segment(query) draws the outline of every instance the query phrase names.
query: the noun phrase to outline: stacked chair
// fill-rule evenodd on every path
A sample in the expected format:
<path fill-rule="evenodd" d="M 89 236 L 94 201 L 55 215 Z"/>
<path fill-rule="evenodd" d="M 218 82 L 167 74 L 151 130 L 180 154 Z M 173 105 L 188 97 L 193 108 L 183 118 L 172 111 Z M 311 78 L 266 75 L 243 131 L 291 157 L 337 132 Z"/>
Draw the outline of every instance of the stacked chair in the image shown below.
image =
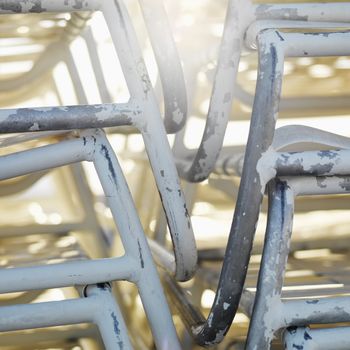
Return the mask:
<path fill-rule="evenodd" d="M 334 215 L 333 209 L 346 208 L 346 196 L 350 189 L 349 167 L 350 139 L 329 131 L 303 125 L 276 126 L 278 117 L 342 115 L 350 105 L 348 95 L 306 96 L 302 85 L 296 96 L 281 96 L 282 84 L 291 84 L 287 71 L 290 58 L 312 58 L 350 56 L 350 3 L 344 2 L 287 4 L 228 0 L 225 18 L 214 19 L 215 25 L 224 25 L 220 43 L 211 37 L 213 45 L 203 44 L 203 55 L 193 51 L 187 31 L 174 38 L 173 31 L 183 10 L 182 3 L 167 2 L 168 16 L 161 0 L 131 2 L 100 0 L 87 1 L 59 0 L 0 1 L 2 38 L 17 46 L 32 45 L 35 49 L 24 56 L 33 63 L 30 69 L 20 74 L 7 76 L 0 81 L 0 150 L 0 193 L 5 207 L 0 229 L 1 252 L 0 291 L 0 347 L 6 349 L 190 349 L 205 347 L 224 349 L 350 349 L 349 268 L 348 233 L 336 238 L 311 231 L 306 240 L 292 236 L 293 214 L 300 215 L 318 202 L 312 196 L 321 196 L 319 207 Z M 97 12 L 103 15 L 130 97 L 127 102 L 115 103 L 97 47 L 98 43 L 89 24 Z M 231 228 L 222 247 L 217 244 L 219 232 L 212 232 L 203 248 L 197 231 L 192 229 L 191 216 L 205 201 L 215 215 L 225 206 L 234 211 Z M 85 44 L 100 100 L 91 104 L 79 69 L 82 62 L 72 54 L 71 45 L 78 36 Z M 208 73 L 206 91 L 208 103 L 201 142 L 197 148 L 191 149 L 186 145 L 186 135 L 196 132 L 187 118 L 198 114 L 203 72 Z M 52 76 L 58 62 L 64 64 L 78 104 L 66 105 Z M 241 118 L 250 121 L 249 135 L 242 145 L 227 145 L 225 140 L 230 124 Z M 23 107 L 22 102 L 44 93 L 45 89 L 53 91 L 58 105 Z M 143 56 L 143 49 L 152 47 L 157 74 L 157 80 L 152 85 Z M 245 86 L 243 66 L 254 66 L 257 72 L 248 92 Z M 132 151 L 130 145 L 136 137 L 142 137 L 143 151 Z M 12 212 L 21 209 L 27 214 L 14 223 Z M 208 10 L 225 12 L 221 5 L 207 3 Z M 265 237 L 254 235 L 266 219 Z M 12 54 L 1 56 L 3 62 L 15 61 Z M 123 139 L 124 147 L 115 147 L 112 140 Z M 41 196 L 47 201 L 49 213 L 40 205 Z M 211 306 L 202 302 L 209 289 Z M 201 34 L 194 21 L 189 29 Z M 39 186 L 49 193 L 36 193 Z M 138 20 L 133 17 L 138 10 L 141 14 Z M 124 164 L 134 164 L 130 172 Z"/>
<path fill-rule="evenodd" d="M 31 263 L 33 266 L 17 267 L 3 270 L 3 293 L 8 293 L 76 286 L 80 292 L 80 297 L 61 301 L 3 306 L 3 331 L 85 323 L 96 324 L 105 347 L 111 349 L 132 347 L 121 311 L 113 296 L 110 281 L 125 280 L 135 283 L 138 287 L 154 337 L 157 348 L 180 348 L 173 323 L 151 255 L 147 242 L 121 169 L 110 145 L 101 127 L 125 125 L 135 127 L 141 131 L 152 165 L 164 208 L 166 208 L 169 225 L 176 250 L 174 262 L 171 267 L 178 280 L 186 280 L 192 276 L 196 263 L 196 250 L 190 222 L 183 196 L 160 114 L 127 11 L 122 3 L 101 3 L 80 5 L 75 3 L 57 2 L 23 4 L 15 1 L 11 4 L 4 3 L 2 9 L 3 13 L 79 12 L 71 17 L 85 18 L 87 12 L 102 10 L 116 44 L 120 61 L 131 96 L 129 103 L 34 108 L 2 109 L 2 133 L 39 132 L 27 137 L 16 136 L 3 142 L 8 145 L 40 137 L 40 145 L 16 152 L 3 155 L 2 180 L 8 179 L 83 161 L 93 162 L 123 243 L 124 255 L 110 258 L 105 249 L 98 249 L 103 243 L 102 231 L 96 227 L 95 236 L 90 248 L 94 248 L 98 259 L 81 259 L 46 265 Z M 156 47 L 162 44 L 154 38 L 157 56 L 160 64 L 168 64 L 174 60 L 174 69 L 169 73 L 176 75 L 164 77 L 164 94 L 166 101 L 166 125 L 169 132 L 175 132 L 184 123 L 186 102 L 181 95 L 183 90 L 182 74 L 176 68 L 180 67 L 172 39 L 166 38 L 166 47 Z M 162 7 L 155 3 L 143 7 L 151 36 L 159 35 L 157 26 L 168 28 L 164 16 L 158 17 L 159 21 L 150 22 L 150 13 L 154 14 L 152 8 L 162 15 Z M 52 60 L 57 58 L 51 44 L 33 66 L 37 69 L 47 63 L 47 55 L 53 55 Z M 73 80 L 78 88 L 79 82 L 69 53 L 64 53 Z M 61 132 L 52 141 L 42 140 L 48 130 Z M 166 50 L 172 56 L 159 55 L 160 50 Z M 81 201 L 89 201 L 88 192 Z M 81 26 L 72 23 L 73 27 L 82 30 Z M 175 87 L 169 86 L 170 81 L 175 82 Z M 60 228 L 64 233 L 68 228 Z"/>
<path fill-rule="evenodd" d="M 286 261 L 289 251 L 289 241 L 285 238 L 270 238 L 269 234 L 291 230 L 291 219 L 293 210 L 286 216 L 284 211 L 277 220 L 272 213 L 275 204 L 270 200 L 266 239 L 256 297 L 247 290 L 242 296 L 261 201 L 268 183 L 278 176 L 278 187 L 285 176 L 292 176 L 293 181 L 298 182 L 294 177 L 301 177 L 300 182 L 308 180 L 304 194 L 325 194 L 321 189 L 329 187 L 319 185 L 319 192 L 307 189 L 311 182 L 328 181 L 328 175 L 331 181 L 348 173 L 345 169 L 332 171 L 334 165 L 342 163 L 335 148 L 348 148 L 348 139 L 312 128 L 297 126 L 284 127 L 275 131 L 282 83 L 284 57 L 344 56 L 349 54 L 339 41 L 346 40 L 349 19 L 341 14 L 347 11 L 348 4 L 266 4 L 249 7 L 246 2 L 232 1 L 229 5 L 207 121 L 201 145 L 190 164 L 188 150 L 186 160 L 179 161 L 180 174 L 190 181 L 204 180 L 213 169 L 220 174 L 241 176 L 234 217 L 224 257 L 216 294 L 212 307 L 206 320 L 188 303 L 180 288 L 170 281 L 170 288 L 193 335 L 199 344 L 208 346 L 220 342 L 228 330 L 241 300 L 242 310 L 252 317 L 246 348 L 251 349 L 269 348 L 276 333 L 283 328 L 319 323 L 336 323 L 350 321 L 345 317 L 333 315 L 335 304 L 343 299 L 326 299 L 325 304 L 332 303 L 332 316 L 323 310 L 317 299 L 291 302 L 291 309 L 305 304 L 315 306 L 310 312 L 301 313 L 302 307 L 289 319 L 287 308 L 273 308 L 280 298 Z M 223 150 L 217 161 L 228 119 L 228 112 L 232 97 L 246 98 L 248 94 L 234 84 L 242 46 L 258 49 L 259 64 L 257 81 L 249 134 L 243 157 L 238 149 Z M 320 103 L 318 99 L 294 98 L 295 109 L 300 108 L 299 101 L 306 111 L 320 104 L 328 108 L 341 103 L 339 98 L 328 97 Z M 299 334 L 298 344 L 287 332 L 285 344 L 286 348 L 302 348 L 307 342 L 303 333 L 292 328 L 291 334 Z M 306 153 L 276 153 L 278 149 L 304 145 Z M 285 210 L 289 203 L 280 190 L 273 189 L 270 195 L 284 201 L 279 210 Z M 282 107 L 293 111 L 293 102 L 287 99 Z M 344 186 L 325 193 L 331 194 L 344 193 Z M 307 157 L 316 156 L 311 164 L 305 164 Z M 337 348 L 338 341 L 333 343 L 322 348 Z M 339 343 L 340 348 L 347 348 L 347 344 L 341 339 Z M 285 243 L 286 255 L 282 254 L 281 242 Z M 279 264 L 283 265 L 283 272 L 275 272 Z M 307 152 L 312 147 L 323 147 L 316 151 Z M 222 78 L 232 75 L 232 81 Z M 310 348 L 323 341 L 311 343 Z M 312 311 L 319 316 L 312 318 Z M 315 178 L 303 179 L 305 175 Z M 187 152 L 182 146 L 182 154 Z M 345 155 L 347 151 L 338 151 Z M 274 287 L 270 289 L 272 279 Z M 266 329 L 264 323 L 270 324 Z"/>

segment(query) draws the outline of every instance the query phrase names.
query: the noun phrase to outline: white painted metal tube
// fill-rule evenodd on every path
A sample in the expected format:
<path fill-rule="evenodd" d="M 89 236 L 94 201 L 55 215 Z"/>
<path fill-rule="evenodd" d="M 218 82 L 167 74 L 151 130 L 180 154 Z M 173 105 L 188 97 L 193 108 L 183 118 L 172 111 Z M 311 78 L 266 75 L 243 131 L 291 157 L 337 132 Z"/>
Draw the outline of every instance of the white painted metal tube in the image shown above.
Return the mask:
<path fill-rule="evenodd" d="M 350 191 L 350 177 L 346 176 L 341 177 L 337 176 L 324 177 L 304 176 L 298 176 L 294 177 L 290 177 L 286 178 L 289 185 L 293 191 L 294 196 L 313 195 L 341 194 L 348 194 Z M 283 181 L 284 179 L 283 177 L 279 178 Z"/>
<path fill-rule="evenodd" d="M 121 67 L 123 71 L 129 92 L 136 100 L 141 102 L 142 99 L 153 93 L 151 84 L 141 52 L 137 44 L 137 39 L 136 34 L 132 26 L 130 18 L 123 2 L 119 0 L 112 1 L 106 0 L 101 0 L 102 12 L 109 29 L 113 42 L 117 52 Z"/>
<path fill-rule="evenodd" d="M 123 125 L 135 125 L 142 132 L 147 150 L 163 202 L 173 242 L 176 260 L 176 279 L 185 280 L 191 278 L 196 268 L 197 257 L 194 237 L 188 212 L 168 142 L 158 107 L 140 50 L 136 45 L 137 39 L 122 1 L 103 1 L 103 12 L 107 22 L 123 68 L 131 96 L 139 105 L 128 104 L 120 105 L 115 104 L 86 106 L 68 106 L 62 107 L 8 110 L 0 110 L 0 132 L 12 132 L 39 131 L 53 129 L 77 129 Z"/>
<path fill-rule="evenodd" d="M 176 333 L 168 306 L 159 279 L 147 241 L 145 236 L 124 177 L 118 161 L 103 132 L 101 131 L 96 131 L 96 148 L 94 164 L 109 204 L 112 214 L 120 232 L 123 245 L 127 254 L 132 255 L 136 262 L 138 270 L 135 274 L 135 281 L 138 285 L 139 291 L 147 316 L 149 320 L 156 344 L 159 349 L 180 349 Z"/>
<path fill-rule="evenodd" d="M 49 145 L 7 155 L 0 157 L 0 179 L 2 180 L 33 172 L 61 166 L 72 163 L 82 161 L 86 159 L 86 154 L 83 145 L 82 139 L 73 139 L 75 140 L 66 141 L 56 144 Z"/>
<path fill-rule="evenodd" d="M 295 326 L 309 324 L 318 324 L 329 323 L 346 322 L 350 322 L 350 298 L 345 296 L 343 297 L 330 297 L 317 299 L 303 300 L 292 300 L 284 301 L 282 305 L 282 323 L 286 326 L 292 325 Z"/>
<path fill-rule="evenodd" d="M 94 156 L 93 163 L 97 173 L 113 216 L 115 222 L 121 235 L 122 241 L 125 251 L 136 259 L 139 270 L 142 266 L 142 257 L 145 239 L 142 227 L 121 169 L 117 159 L 103 132 L 101 131 L 95 131 L 95 137 L 96 141 L 95 146 L 96 148 Z"/>
<path fill-rule="evenodd" d="M 176 260 L 176 279 L 181 280 L 187 280 L 192 277 L 196 269 L 197 257 L 196 247 L 190 219 L 172 156 L 170 148 L 154 94 L 140 50 L 135 44 L 137 41 L 135 32 L 131 25 L 127 11 L 122 1 L 114 1 L 113 7 L 108 2 L 104 2 L 103 12 L 121 63 L 130 93 L 138 101 L 142 101 L 143 118 L 136 119 L 135 125 L 142 133 L 147 152 L 157 184 L 167 219 L 173 243 Z"/>
<path fill-rule="evenodd" d="M 345 3 L 330 2 L 328 3 L 297 3 L 275 4 L 263 4 L 255 6 L 255 17 L 258 19 L 280 19 L 306 21 L 321 21 L 348 22 L 350 17 L 350 3 Z"/>
<path fill-rule="evenodd" d="M 186 88 L 180 59 L 172 33 L 170 25 L 167 18 L 166 11 L 164 7 L 163 0 L 139 0 L 139 2 L 147 28 L 157 63 L 163 90 L 165 113 L 164 122 L 167 132 L 177 132 L 183 127 L 186 121 L 187 113 L 187 101 Z"/>
<path fill-rule="evenodd" d="M 128 331 L 120 309 L 111 292 L 111 288 L 109 284 L 106 283 L 101 285 L 95 285 L 87 286 L 84 293 L 87 295 L 87 299 L 95 299 L 98 306 L 93 311 L 93 321 L 98 327 L 106 349 L 113 350 L 118 348 L 121 350 L 131 350 L 132 348 L 128 335 Z"/>
<path fill-rule="evenodd" d="M 157 184 L 161 199 L 166 215 L 173 243 L 176 262 L 176 278 L 179 280 L 187 280 L 192 277 L 196 269 L 197 257 L 196 244 L 194 238 L 190 216 L 188 212 L 183 192 L 180 186 L 180 182 L 177 175 L 176 167 L 170 154 L 171 151 L 161 134 L 156 132 L 156 122 L 148 123 L 148 128 L 153 130 L 153 132 L 143 132 L 144 141 L 146 146 L 147 152 Z"/>
<path fill-rule="evenodd" d="M 285 28 L 301 28 L 310 26 L 310 24 L 304 24 L 302 23 L 294 24 L 288 21 L 286 23 L 279 21 L 275 23 L 277 29 L 267 29 L 266 26 L 269 28 L 273 25 L 273 22 L 268 24 L 264 23 L 253 23 L 247 32 L 248 34 L 246 44 L 251 47 L 254 47 L 256 38 L 260 30 L 265 30 L 273 33 L 276 37 L 274 41 L 276 44 L 282 48 L 286 57 L 305 57 L 339 56 L 350 55 L 350 48 L 348 44 L 350 36 L 350 31 L 344 30 L 342 31 L 326 32 L 323 27 L 319 32 L 285 33 L 278 30 L 280 27 Z M 337 25 L 333 23 L 324 25 L 327 28 L 333 28 Z M 341 23 L 338 27 L 342 28 L 349 28 L 350 25 Z M 314 28 L 317 28 L 322 24 L 316 23 Z"/>
<path fill-rule="evenodd" d="M 40 147 L 7 155 L 0 157 L 0 180 L 3 180 L 30 173 L 32 172 L 44 170 L 69 164 L 86 160 L 89 158 L 88 154 L 92 155 L 94 151 L 92 144 L 85 141 L 81 138 L 77 138 L 71 140 L 59 142 L 60 143 Z"/>
<path fill-rule="evenodd" d="M 99 306 L 97 302 L 96 298 L 80 298 L 76 299 L 50 302 L 27 304 L 20 305 L 6 306 L 0 308 L 0 331 L 10 331 L 62 325 L 75 324 L 86 322 L 93 322 L 93 313 L 98 310 Z"/>
<path fill-rule="evenodd" d="M 350 54 L 350 45 L 349 47 L 350 34 L 349 30 L 329 33 L 325 32 L 317 33 L 279 33 L 281 37 L 286 41 L 283 43 L 285 47 L 285 55 L 289 57 L 297 57 L 310 56 L 314 57 L 321 56 L 342 56 Z"/>
<path fill-rule="evenodd" d="M 272 148 L 277 151 L 281 150 L 292 145 L 309 144 L 309 145 L 316 144 L 320 145 L 325 146 L 324 149 L 330 148 L 331 149 L 350 149 L 350 138 L 326 131 L 319 129 L 303 125 L 286 125 L 275 130 L 274 139 L 273 138 Z M 302 150 L 306 151 L 309 149 L 305 148 Z"/>
<path fill-rule="evenodd" d="M 350 150 L 332 150 L 330 151 L 311 151 L 292 153 L 274 153 L 275 155 L 272 160 L 274 169 L 277 169 L 277 175 L 282 176 L 307 175 L 321 176 L 342 175 L 349 175 L 349 168 Z M 270 164 L 266 164 L 267 167 Z"/>
<path fill-rule="evenodd" d="M 145 273 L 140 275 L 140 279 L 137 284 L 139 289 L 139 293 L 150 324 L 157 348 L 157 349 L 168 350 L 168 349 L 175 350 L 181 350 L 181 347 L 178 341 L 176 331 L 169 311 L 169 307 L 167 303 L 161 286 L 159 280 L 155 281 L 148 275 Z"/>
<path fill-rule="evenodd" d="M 64 263 L 38 266 L 12 268 L 0 270 L 0 280 L 7 282 L 0 285 L 0 293 L 18 292 L 28 290 L 43 289 L 70 286 L 79 284 L 83 285 L 116 280 L 126 280 L 133 281 L 137 275 L 138 263 L 129 256 L 124 256 L 119 258 L 100 259 L 65 262 Z"/>
<path fill-rule="evenodd" d="M 104 282 L 104 284 L 88 286 L 86 290 L 86 297 L 60 301 L 48 302 L 29 304 L 6 306 L 0 308 L 0 331 L 8 331 L 29 329 L 72 324 L 87 323 L 95 323 L 99 328 L 106 350 L 123 349 L 132 349 L 128 336 L 127 329 L 119 308 L 112 296 L 110 286 Z"/>
<path fill-rule="evenodd" d="M 26 174 L 35 171 L 48 169 L 85 160 L 94 160 L 95 166 L 99 174 L 101 181 L 107 184 L 106 192 L 111 193 L 115 193 L 115 185 L 123 178 L 123 174 L 119 170 L 119 176 L 115 177 L 117 182 L 110 184 L 106 169 L 111 169 L 110 164 L 113 158 L 113 163 L 118 164 L 113 151 L 109 145 L 107 139 L 96 131 L 95 134 L 88 132 L 83 137 L 57 143 L 53 145 L 49 145 L 30 150 L 20 152 L 6 156 L 0 157 L 0 179 L 5 179 Z M 184 198 L 176 178 L 170 178 L 177 188 L 170 182 L 166 182 L 165 176 L 170 176 L 165 172 L 157 175 L 161 192 L 163 194 L 163 201 L 169 210 L 178 209 L 178 214 L 182 216 L 182 220 L 172 216 L 172 227 L 175 228 L 174 249 L 178 259 L 179 273 L 193 268 L 196 264 L 196 254 L 195 245 L 190 223 L 184 202 Z M 116 221 L 119 226 L 123 225 L 120 230 L 129 230 L 130 222 L 136 222 L 123 216 Z M 138 257 L 139 253 L 134 244 L 129 245 L 131 241 L 127 240 L 123 242 L 133 254 L 134 257 Z M 153 162 L 157 162 L 161 156 L 163 162 L 171 163 L 170 159 L 163 157 L 158 153 L 162 150 L 155 149 L 156 155 L 156 159 L 152 156 Z M 115 212 L 131 212 L 125 210 L 125 203 L 121 203 L 120 208 Z M 186 230 L 182 230 L 178 225 L 178 222 L 185 224 Z M 130 231 L 131 237 L 134 233 L 134 229 Z M 95 152 L 100 152 L 99 156 L 95 156 Z M 37 162 L 32 161 L 37 158 Z M 171 193 L 164 195 L 168 191 Z M 177 207 L 172 205 L 177 203 Z M 189 266 L 185 265 L 189 261 Z M 109 160 L 105 157 L 109 156 Z M 121 190 L 120 186 L 117 190 Z M 98 144 L 96 144 L 98 138 Z"/>
<path fill-rule="evenodd" d="M 293 327 L 285 331 L 283 335 L 283 341 L 286 350 L 293 350 L 297 349 L 310 350 L 350 350 L 350 327 L 340 327 L 315 329 L 311 329 L 308 327 L 299 327 L 297 328 Z"/>
<path fill-rule="evenodd" d="M 45 131 L 47 132 L 42 132 L 39 134 L 35 132 L 27 132 L 29 133 L 11 135 L 10 137 L 8 134 L 5 138 L 1 138 L 0 141 L 0 146 L 1 148 L 10 146 L 23 143 L 34 140 L 37 140 L 48 137 L 52 137 L 60 135 L 68 134 L 70 131 Z"/>
<path fill-rule="evenodd" d="M 154 240 L 149 238 L 148 243 L 156 261 L 158 262 L 160 266 L 162 266 L 172 275 L 174 275 L 176 270 L 176 264 L 174 255 L 169 252 L 161 245 Z"/>
<path fill-rule="evenodd" d="M 323 32 L 328 29 L 329 30 L 338 31 L 342 29 L 346 30 L 350 28 L 350 24 L 347 22 L 344 23 L 340 22 L 309 22 L 301 21 L 279 20 L 258 20 L 249 25 L 245 33 L 245 45 L 249 48 L 256 49 L 256 40 L 257 36 L 261 31 L 270 29 L 279 31 L 286 29 L 298 29 L 299 33 L 294 33 L 300 35 L 300 31 L 305 31 L 308 29 L 317 30 Z M 281 34 L 280 40 L 286 33 Z M 317 33 L 312 33 L 313 35 L 317 35 Z"/>
<path fill-rule="evenodd" d="M 38 131 L 55 130 L 87 129 L 114 126 L 132 125 L 135 120 L 142 114 L 141 110 L 131 102 L 127 103 L 119 104 L 76 105 L 71 106 L 51 107 L 28 108 L 10 109 L 0 109 L 0 133 L 10 133 Z"/>

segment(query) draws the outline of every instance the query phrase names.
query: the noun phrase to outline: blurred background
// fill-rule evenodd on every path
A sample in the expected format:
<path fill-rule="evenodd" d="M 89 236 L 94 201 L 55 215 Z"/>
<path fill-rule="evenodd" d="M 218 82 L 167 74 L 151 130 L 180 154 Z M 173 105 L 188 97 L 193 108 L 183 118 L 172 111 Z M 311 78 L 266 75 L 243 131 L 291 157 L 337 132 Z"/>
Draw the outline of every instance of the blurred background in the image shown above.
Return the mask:
<path fill-rule="evenodd" d="M 21 15 L 0 16 L 0 106 L 4 108 L 128 102 L 129 94 L 107 26 L 101 13 Z M 86 237 L 89 231 L 100 230 L 108 247 L 110 256 L 123 254 L 114 223 L 96 174 L 92 165 L 83 163 L 83 173 L 69 166 L 36 175 L 25 182 L 14 179 L 0 183 L 1 220 L 0 233 L 0 267 L 5 268 L 42 263 L 48 264 L 73 259 L 85 259 L 101 255 Z M 347 294 L 349 253 L 347 244 L 349 237 L 350 207 L 347 195 L 297 198 L 293 229 L 292 253 L 289 260 L 285 293 L 299 291 L 304 295 L 321 295 L 325 292 Z M 207 115 L 227 6 L 226 1 L 194 0 L 164 1 L 183 66 L 187 89 L 189 118 L 184 130 L 178 134 L 168 136 L 170 144 L 181 148 L 193 150 L 199 146 Z M 350 57 L 304 57 L 285 60 L 281 108 L 277 125 L 305 125 L 350 137 Z M 199 250 L 216 249 L 220 252 L 225 246 L 230 228 L 239 181 L 238 177 L 213 172 L 209 179 L 197 184 L 183 183 L 191 211 L 192 222 Z M 108 137 L 119 158 L 146 233 L 154 237 L 161 228 L 159 222 L 161 204 L 145 152 L 142 137 L 135 130 L 124 128 L 108 129 Z M 98 337 L 96 330 L 90 324 L 46 330 L 21 332 L 0 334 L 0 349 L 86 349 L 101 348 L 101 343 L 90 340 Z M 238 152 L 243 150 L 247 139 L 257 74 L 257 53 L 246 49 L 240 61 L 237 85 L 237 97 L 232 105 L 231 118 L 226 131 L 224 145 L 225 152 Z M 134 339 L 134 348 L 151 349 L 153 345 L 136 291 L 127 283 L 118 282 L 117 292 L 128 315 L 127 321 Z M 162 94 L 156 63 L 137 0 L 127 0 L 126 4 L 131 15 L 151 80 L 160 102 Z M 192 299 L 204 312 L 208 312 L 214 297 L 215 285 L 221 264 L 219 261 L 200 263 L 200 269 L 209 269 L 213 273 L 210 282 L 199 277 L 183 284 Z M 61 300 L 78 295 L 73 289 L 67 288 L 0 296 L 0 304 Z M 247 283 L 247 287 L 254 291 L 260 259 L 266 220 L 266 203 L 264 202 L 259 220 Z M 239 311 L 227 339 L 217 349 L 236 349 L 246 336 L 248 318 Z M 18 144 L 7 141 L 8 135 L 0 137 L 1 155 L 45 144 L 54 134 L 47 137 Z M 185 349 L 195 348 L 179 317 L 175 315 L 174 319 Z M 36 65 L 45 53 L 50 53 L 54 42 L 58 42 L 47 69 L 38 72 Z M 86 181 L 92 193 L 85 194 L 78 184 Z M 98 59 L 102 72 L 93 71 L 92 59 Z M 96 56 L 92 57 L 87 38 L 92 38 Z M 307 99 L 314 101 L 307 109 L 298 103 Z M 78 74 L 82 86 L 78 87 L 73 75 Z M 70 65 L 71 59 L 75 64 L 76 71 Z"/>

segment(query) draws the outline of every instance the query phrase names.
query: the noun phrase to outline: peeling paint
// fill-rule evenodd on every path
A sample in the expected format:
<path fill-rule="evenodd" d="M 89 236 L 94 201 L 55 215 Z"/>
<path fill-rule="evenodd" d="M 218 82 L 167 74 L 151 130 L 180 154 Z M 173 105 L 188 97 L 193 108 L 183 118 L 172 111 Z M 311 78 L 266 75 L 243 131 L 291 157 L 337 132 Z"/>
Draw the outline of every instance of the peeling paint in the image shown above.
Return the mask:
<path fill-rule="evenodd" d="M 310 167 L 310 173 L 314 175 L 320 175 L 329 174 L 333 168 L 334 167 L 334 163 L 330 163 L 324 164 L 319 163 Z"/>
<path fill-rule="evenodd" d="M 36 122 L 34 123 L 33 124 L 29 129 L 29 131 L 39 131 L 40 129 L 39 124 Z"/>
<path fill-rule="evenodd" d="M 256 166 L 256 170 L 259 176 L 261 188 L 261 194 L 264 195 L 266 185 L 271 179 L 275 177 L 277 172 L 275 167 L 276 161 L 276 154 L 275 150 L 271 147 L 269 147 L 267 151 L 263 153 Z"/>
<path fill-rule="evenodd" d="M 321 188 L 327 188 L 327 187 L 326 183 L 325 185 L 326 177 L 322 177 L 318 176 L 319 177 L 316 177 L 317 186 Z"/>
<path fill-rule="evenodd" d="M 308 20 L 308 16 L 304 15 L 300 15 L 297 8 L 289 7 L 286 6 L 281 8 L 281 7 L 276 6 L 272 5 L 261 4 L 256 7 L 255 14 L 258 20 L 259 19 L 266 19 L 270 20 L 275 19 L 286 19 L 293 20 L 306 21 Z"/>
<path fill-rule="evenodd" d="M 348 177 L 339 177 L 343 180 L 339 182 L 339 186 L 343 189 L 348 192 L 350 191 L 350 178 Z"/>

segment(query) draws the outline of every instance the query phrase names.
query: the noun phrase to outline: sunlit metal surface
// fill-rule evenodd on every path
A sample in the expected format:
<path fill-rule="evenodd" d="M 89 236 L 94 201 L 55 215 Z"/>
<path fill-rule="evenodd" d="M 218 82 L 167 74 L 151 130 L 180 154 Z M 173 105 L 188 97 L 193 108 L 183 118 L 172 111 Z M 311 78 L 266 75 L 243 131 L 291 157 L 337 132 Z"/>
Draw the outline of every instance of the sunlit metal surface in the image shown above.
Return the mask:
<path fill-rule="evenodd" d="M 195 320 L 197 342 L 211 344 L 222 341 L 218 349 L 241 349 L 248 337 L 247 349 L 283 348 L 278 339 L 269 344 L 279 328 L 293 326 L 285 334 L 286 345 L 329 347 L 324 337 L 340 335 L 332 349 L 348 348 L 347 328 L 316 330 L 303 327 L 313 323 L 348 322 L 349 263 L 348 160 L 349 154 L 349 79 L 350 59 L 348 53 L 349 5 L 347 1 L 308 5 L 296 10 L 303 1 L 265 6 L 266 1 L 255 1 L 250 14 L 247 0 L 224 3 L 208 1 L 163 1 L 171 26 L 170 30 L 161 14 L 161 2 L 152 1 L 153 11 L 148 12 L 144 2 L 129 1 L 125 3 L 131 15 L 152 85 L 165 116 L 165 128 L 176 135 L 168 135 L 180 176 L 191 183 L 183 182 L 188 210 L 176 195 L 180 189 L 176 176 L 163 177 L 175 169 L 168 147 L 152 123 L 146 127 L 142 120 L 155 111 L 135 102 L 129 89 L 135 75 L 131 63 L 129 73 L 122 73 L 123 59 L 119 62 L 106 21 L 98 10 L 103 2 L 45 1 L 24 3 L 13 0 L 0 3 L 2 12 L 39 12 L 0 15 L 0 130 L 9 132 L 106 127 L 110 143 L 117 153 L 145 232 L 158 242 L 149 241 L 157 262 L 181 279 L 186 279 L 194 272 L 195 258 L 189 220 L 190 214 L 199 255 L 199 267 L 194 278 L 178 287 L 171 278 L 165 277 L 165 285 L 172 301 L 175 327 L 183 349 L 197 348 L 183 325 Z M 18 163 L 28 172 L 37 168 L 38 163 L 54 163 L 45 153 L 48 146 L 79 137 L 79 133 L 44 132 L 1 136 L 1 179 L 16 175 L 24 175 L 0 182 L 2 217 L 0 229 L 2 274 L 7 277 L 9 268 L 20 268 L 17 280 L 25 277 L 29 266 L 47 265 L 47 277 L 35 277 L 33 281 L 43 288 L 45 278 L 53 287 L 58 277 L 53 272 L 56 264 L 66 262 L 72 272 L 88 259 L 121 256 L 125 253 L 113 221 L 113 215 L 93 166 L 84 164 L 48 172 L 45 167 L 38 173 L 23 174 Z M 274 248 L 263 247 L 266 222 L 272 225 L 265 198 L 258 218 L 260 200 L 265 195 L 265 185 L 277 175 L 288 182 L 296 194 L 292 241 L 281 239 L 287 261 L 283 287 L 281 281 L 284 265 L 273 262 Z M 69 326 L 59 329 L 0 334 L 1 349 L 54 348 L 79 350 L 104 348 L 96 329 Z M 153 348 L 153 342 L 137 291 L 129 285 L 118 282 L 114 286 L 133 349 Z M 3 294 L 3 305 L 79 298 L 73 289 L 56 289 L 56 293 L 25 291 L 22 296 Z M 242 221 L 241 228 L 236 229 L 230 266 L 218 288 L 225 293 L 215 295 L 235 206 L 235 222 Z M 289 57 L 275 64 L 263 45 L 271 43 L 281 50 L 273 36 L 294 45 Z M 267 270 L 280 273 L 277 286 L 282 292 L 266 298 L 272 274 L 264 279 Z M 251 145 L 259 139 L 260 156 L 246 148 L 252 112 L 255 132 Z M 251 257 L 240 245 L 255 229 L 257 225 Z M 272 121 L 269 135 L 261 134 L 268 117 L 277 112 L 276 131 Z M 243 286 L 245 268 L 247 273 L 241 304 L 229 332 L 226 321 L 233 318 Z M 1 286 L 2 292 L 9 291 L 23 282 L 13 280 L 12 284 Z M 260 68 L 254 40 L 257 34 L 260 41 Z M 238 286 L 234 287 L 235 303 L 228 287 L 231 277 Z M 163 40 L 173 32 L 177 48 Z M 305 344 L 305 332 L 316 339 L 312 345 Z M 28 307 L 39 317 L 44 310 Z M 164 216 L 158 188 L 167 209 Z M 299 32 L 316 32 L 303 39 Z M 158 310 L 146 311 L 156 319 Z M 114 19 L 111 11 L 106 18 L 110 24 Z M 110 269 L 101 265 L 103 276 Z M 17 163 L 10 163 L 19 151 Z M 43 8 L 60 12 L 44 13 Z M 209 314 L 212 304 L 218 311 Z M 254 123 L 259 113 L 262 123 Z M 258 295 L 253 311 L 253 295 Z M 183 237 L 176 242 L 178 231 Z M 145 150 L 151 158 L 151 169 Z M 183 80 L 178 55 L 182 62 Z M 278 92 L 282 80 L 281 99 Z M 171 253 L 172 242 L 176 257 Z"/>

